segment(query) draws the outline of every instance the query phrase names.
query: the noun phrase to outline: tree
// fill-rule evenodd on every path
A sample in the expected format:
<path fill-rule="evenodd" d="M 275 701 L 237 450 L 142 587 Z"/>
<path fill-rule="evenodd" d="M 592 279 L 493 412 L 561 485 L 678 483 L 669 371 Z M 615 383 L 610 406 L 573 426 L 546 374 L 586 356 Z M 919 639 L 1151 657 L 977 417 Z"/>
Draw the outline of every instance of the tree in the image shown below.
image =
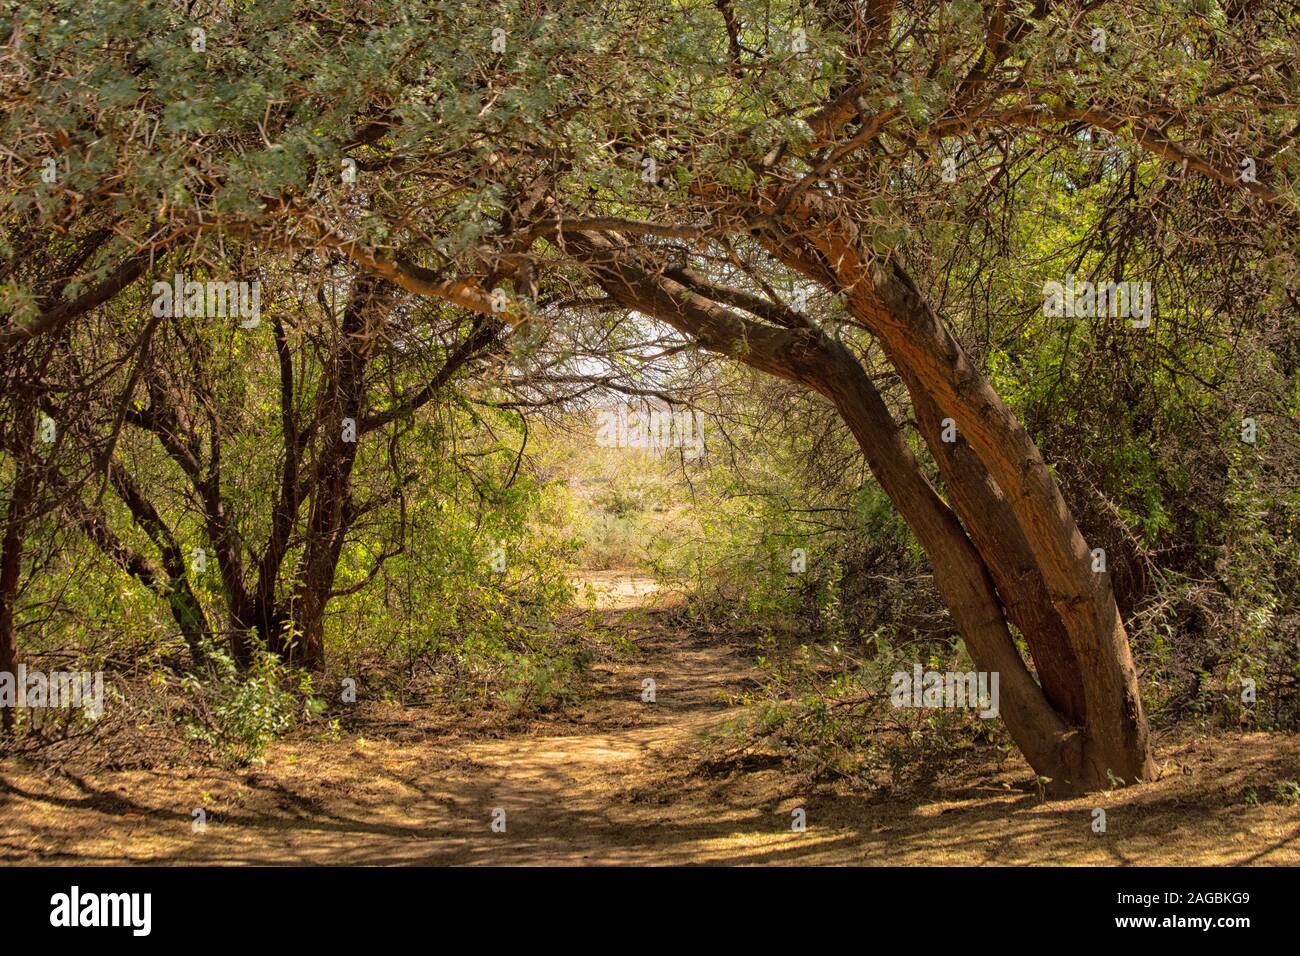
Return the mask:
<path fill-rule="evenodd" d="M 392 2 L 370 6 L 345 25 L 314 2 L 192 22 L 209 37 L 202 57 L 178 44 L 182 14 L 110 4 L 94 18 L 73 17 L 60 74 L 31 54 L 22 75 L 53 76 L 38 93 L 22 79 L 11 124 L 27 156 L 76 154 L 63 186 L 34 191 L 12 159 L 6 177 L 22 197 L 11 232 L 33 217 L 48 230 L 73 229 L 83 218 L 137 241 L 99 254 L 94 288 L 64 286 L 59 305 L 20 308 L 2 333 L 11 344 L 54 334 L 131 283 L 151 256 L 187 235 L 239 238 L 261 248 L 343 256 L 364 276 L 512 327 L 592 321 L 575 303 L 593 285 L 609 304 L 658 319 L 699 345 L 822 394 L 853 432 L 872 471 L 930 556 L 944 598 L 979 667 L 1002 672 L 1007 726 L 1036 771 L 1071 790 L 1149 779 L 1154 772 L 1137 677 L 1118 604 L 1043 455 L 934 302 L 937 277 L 979 272 L 980 254 L 954 238 L 951 219 L 1016 220 L 1038 195 L 1065 199 L 1087 179 L 1123 187 L 1077 231 L 1076 244 L 1105 258 L 1107 224 L 1151 195 L 1185 211 L 1193 201 L 1252 225 L 1262 239 L 1249 256 L 1293 288 L 1295 264 L 1284 235 L 1295 226 L 1294 120 L 1296 13 L 1285 4 L 1119 8 L 1089 3 L 737 3 L 472 5 Z M 345 516 L 349 455 L 332 454 L 314 473 L 323 493 L 309 515 L 307 576 L 324 582 Z M 872 342 L 905 384 L 923 441 L 943 481 L 937 488 L 874 387 L 864 362 Z M 351 387 L 366 360 L 371 320 L 357 313 L 328 372 L 324 417 L 356 407 Z M 113 55 L 89 96 L 75 99 L 78 64 L 107 44 Z M 785 302 L 777 289 L 820 289 L 834 300 L 814 314 Z M 210 527 L 236 605 L 233 545 Z M 294 596 L 295 613 L 316 620 L 322 600 L 311 588 Z M 352 172 L 375 202 L 361 208 L 347 201 Z M 1033 672 L 1016 648 L 1016 630 L 1027 643 Z M 176 434 L 166 418 L 153 420 L 156 435 Z M 33 14 L 15 30 L 49 29 Z M 1193 199 L 1186 180 L 1211 186 Z"/>

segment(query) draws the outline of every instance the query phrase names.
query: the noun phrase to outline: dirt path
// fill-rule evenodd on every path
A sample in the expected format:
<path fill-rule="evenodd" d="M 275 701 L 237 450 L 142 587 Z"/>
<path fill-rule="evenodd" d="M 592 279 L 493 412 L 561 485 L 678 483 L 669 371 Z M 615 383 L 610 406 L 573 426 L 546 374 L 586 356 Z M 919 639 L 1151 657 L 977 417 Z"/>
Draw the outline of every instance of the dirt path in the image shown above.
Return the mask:
<path fill-rule="evenodd" d="M 427 729 L 412 721 L 382 739 L 280 741 L 269 750 L 265 763 L 234 773 L 201 768 L 56 777 L 0 765 L 0 862 L 426 864 L 745 863 L 886 864 L 1001 863 L 1300 863 L 1300 807 L 1286 797 L 1286 784 L 1300 778 L 1300 746 L 1294 736 L 1252 734 L 1162 746 L 1164 778 L 1140 789 L 1047 804 L 1019 787 L 1028 775 L 1022 763 L 970 773 L 919 803 L 856 793 L 805 792 L 776 764 L 716 774 L 701 761 L 698 734 L 732 715 L 724 696 L 741 691 L 754 676 L 741 649 L 669 630 L 654 611 L 654 585 L 649 579 L 607 574 L 594 582 L 608 624 L 623 629 L 641 650 L 634 658 L 596 667 L 594 693 L 584 708 L 506 735 L 474 727 Z M 1107 834 L 1092 833 L 1093 808 L 1107 809 Z M 793 832 L 791 811 L 800 806 L 807 813 L 807 832 Z M 655 680 L 655 703 L 641 701 L 646 678 Z M 493 810 L 505 810 L 505 832 L 492 831 Z M 194 809 L 207 814 L 204 832 L 192 831 Z"/>

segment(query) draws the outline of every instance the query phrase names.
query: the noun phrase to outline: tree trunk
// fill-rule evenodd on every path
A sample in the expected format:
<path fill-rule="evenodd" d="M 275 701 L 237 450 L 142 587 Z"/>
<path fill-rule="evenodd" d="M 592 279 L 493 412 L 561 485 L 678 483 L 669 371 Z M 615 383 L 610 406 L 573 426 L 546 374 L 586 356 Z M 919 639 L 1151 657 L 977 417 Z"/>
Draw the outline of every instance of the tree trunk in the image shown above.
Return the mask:
<path fill-rule="evenodd" d="M 202 608 L 185 575 L 185 568 L 178 551 L 175 555 L 164 554 L 165 569 L 157 567 L 152 561 L 120 539 L 109 527 L 104 516 L 73 497 L 76 493 L 72 489 L 60 486 L 60 493 L 69 498 L 63 508 L 78 525 L 91 543 L 120 568 L 165 601 L 197 668 L 202 668 L 207 659 L 204 644 L 212 635 Z"/>
<path fill-rule="evenodd" d="M 1092 556 L 1036 445 L 932 310 L 899 265 L 891 260 L 882 264 L 865 252 L 854 220 L 829 198 L 809 192 L 786 211 L 791 221 L 786 231 L 768 228 L 760 240 L 779 260 L 845 296 L 848 313 L 877 339 L 913 394 L 920 418 L 951 418 L 974 456 L 953 458 L 940 448 L 935 457 L 955 489 L 954 499 L 988 568 L 1004 586 L 1008 614 L 1022 626 L 1051 698 L 1064 717 L 1084 726 L 1064 789 L 1092 790 L 1152 779 L 1157 775 L 1128 639 L 1106 574 L 1092 573 Z M 1025 613 L 1029 601 L 1039 610 Z"/>
<path fill-rule="evenodd" d="M 0 545 L 0 673 L 8 673 L 16 683 L 18 670 L 18 650 L 14 616 L 18 588 L 21 572 L 21 555 L 24 539 L 22 509 L 16 496 L 8 504 L 3 541 Z M 17 701 L 13 707 L 0 707 L 0 727 L 6 733 L 11 733 L 14 727 Z M 22 689 L 18 687 L 17 692 L 21 695 Z"/>
<path fill-rule="evenodd" d="M 107 467 L 110 480 L 117 494 L 127 506 L 133 518 L 160 550 L 163 574 L 154 574 L 153 590 L 164 598 L 187 644 L 196 667 L 203 668 L 207 659 L 203 644 L 211 639 L 212 633 L 202 607 L 189 582 L 186 557 L 172 530 L 132 475 L 117 460 L 110 460 Z M 131 573 L 138 565 L 138 561 L 125 563 L 124 567 Z"/>
<path fill-rule="evenodd" d="M 18 696 L 13 707 L 0 707 L 0 729 L 7 734 L 14 730 L 17 709 L 24 690 L 16 686 L 19 658 L 15 616 L 22 569 L 22 558 L 26 537 L 27 524 L 34 510 L 39 481 L 34 448 L 36 421 L 36 404 L 27 396 L 21 396 L 16 404 L 14 441 L 9 446 L 14 449 L 15 480 L 6 509 L 3 537 L 0 541 L 0 673 L 12 674 Z"/>
<path fill-rule="evenodd" d="M 362 274 L 355 281 L 343 319 L 341 335 L 323 390 L 319 417 L 324 432 L 316 462 L 312 501 L 299 573 L 299 583 L 292 602 L 293 641 L 289 658 L 308 669 L 324 670 L 324 615 L 331 595 L 339 556 L 354 515 L 349 484 L 360 441 L 366 384 L 365 377 L 367 364 L 382 322 L 394 298 L 395 288 L 385 281 Z M 345 434 L 344 420 L 352 421 L 351 429 Z"/>
<path fill-rule="evenodd" d="M 843 347 L 815 329 L 783 330 L 747 321 L 674 280 L 610 255 L 606 242 L 587 235 L 571 243 L 595 264 L 594 273 L 607 293 L 622 304 L 658 318 L 694 338 L 707 348 L 813 389 L 832 401 L 855 437 L 877 481 L 904 518 L 933 563 L 936 584 L 979 670 L 1000 673 L 1000 713 L 1012 736 L 1037 774 L 1056 780 L 1071 780 L 1076 774 L 1078 741 L 1035 683 L 1015 645 L 993 583 L 980 556 L 953 513 L 929 484 L 899 429 L 859 362 Z"/>
<path fill-rule="evenodd" d="M 848 310 L 880 339 L 906 379 L 931 397 L 935 406 L 949 417 L 1003 495 L 1077 662 L 1085 715 L 1080 765 L 1068 781 L 1072 789 L 1091 790 L 1154 779 L 1156 771 L 1149 749 L 1149 735 L 1127 636 L 1106 574 L 1092 571 L 1092 555 L 1036 446 L 1010 410 L 933 313 L 901 269 L 872 269 L 869 275 L 841 250 L 836 265 L 842 287 L 850 290 Z M 1006 541 L 998 539 L 999 520 L 1006 513 L 998 508 L 991 514 L 971 514 L 971 525 L 984 525 L 976 535 L 997 555 L 992 563 L 1013 566 L 1019 543 L 1014 535 Z M 1040 648 L 1052 648 L 1053 638 L 1032 630 L 1026 637 Z M 1047 669 L 1069 662 L 1064 651 Z"/>
<path fill-rule="evenodd" d="M 1087 719 L 1079 666 L 1063 624 L 1051 602 L 1025 537 L 1001 490 L 958 433 L 954 442 L 943 441 L 943 415 L 933 401 L 909 376 L 905 376 L 920 430 L 943 476 L 949 499 L 981 556 L 995 584 L 1008 617 L 1027 641 L 1039 680 L 1050 703 L 1072 726 L 1082 727 Z"/>
<path fill-rule="evenodd" d="M 571 243 L 608 294 L 623 305 L 657 317 L 696 339 L 703 347 L 812 388 L 831 400 L 854 434 L 878 482 L 906 520 L 934 566 L 936 583 L 979 669 L 1000 672 L 1004 721 L 1029 763 L 1060 790 L 1087 791 L 1154 778 L 1146 727 L 1127 639 L 1107 583 L 1092 574 L 1090 554 L 1032 441 L 913 289 L 906 299 L 891 285 L 892 308 L 873 292 L 880 277 L 862 271 L 847 242 L 823 249 L 816 279 L 825 282 L 832 262 L 835 286 L 849 292 L 849 311 L 881 340 L 917 400 L 923 432 L 931 435 L 941 418 L 952 417 L 969 445 L 935 452 L 962 520 L 931 487 L 859 361 L 812 326 L 780 328 L 749 321 L 680 282 L 645 268 L 604 238 L 587 233 Z M 1045 686 L 1036 684 L 1010 635 L 1008 617 L 1023 630 Z"/>
<path fill-rule="evenodd" d="M 1029 764 L 1040 775 L 1060 782 L 1077 776 L 1077 744 L 1062 716 L 1054 709 L 1028 670 L 1008 628 L 1004 610 L 987 567 L 958 520 L 927 481 L 897 425 L 860 364 L 846 352 L 837 360 L 838 369 L 828 377 L 827 392 L 858 442 L 877 481 L 908 524 L 933 565 L 934 580 L 978 670 L 999 675 L 1001 717 Z"/>

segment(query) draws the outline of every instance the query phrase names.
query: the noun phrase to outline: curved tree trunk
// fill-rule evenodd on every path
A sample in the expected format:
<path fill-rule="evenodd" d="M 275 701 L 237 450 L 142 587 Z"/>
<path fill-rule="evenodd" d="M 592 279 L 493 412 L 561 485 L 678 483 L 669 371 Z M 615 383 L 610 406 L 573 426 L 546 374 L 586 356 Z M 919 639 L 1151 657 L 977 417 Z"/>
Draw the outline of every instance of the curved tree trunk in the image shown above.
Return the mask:
<path fill-rule="evenodd" d="M 601 287 L 621 304 L 655 316 L 696 339 L 703 347 L 729 356 L 758 369 L 810 387 L 832 401 L 856 439 L 875 478 L 907 522 L 932 562 L 938 587 L 978 669 L 1000 674 L 1001 717 L 1028 761 L 1039 774 L 1057 781 L 1071 781 L 1078 776 L 1077 740 L 1035 682 L 1016 648 L 992 579 L 958 519 L 928 482 L 896 423 L 859 362 L 843 347 L 813 328 L 788 331 L 751 323 L 668 276 L 655 274 L 610 254 L 610 247 L 599 237 L 585 236 L 573 243 L 588 256 Z"/>
<path fill-rule="evenodd" d="M 1153 778 L 1154 768 L 1127 638 L 1106 581 L 1091 573 L 1090 554 L 1033 442 L 915 292 L 888 308 L 874 291 L 876 277 L 850 270 L 857 260 L 840 247 L 820 260 L 804 260 L 815 279 L 826 281 L 830 260 L 836 286 L 849 292 L 849 311 L 878 336 L 917 400 L 918 417 L 949 485 L 957 516 L 930 485 L 861 364 L 846 349 L 815 328 L 791 322 L 783 329 L 748 320 L 701 293 L 699 285 L 648 269 L 602 237 L 584 233 L 571 244 L 614 300 L 667 322 L 711 350 L 811 388 L 830 399 L 855 436 L 876 479 L 912 529 L 933 564 L 938 587 L 979 669 L 1001 674 L 1004 722 L 1033 768 L 1061 790 L 1086 791 Z M 950 416 L 970 445 L 948 448 L 933 440 L 935 425 Z M 1044 685 L 1037 685 L 1016 648 L 1008 618 L 1025 634 Z M 907 322 L 896 316 L 906 306 Z"/>
<path fill-rule="evenodd" d="M 1008 617 L 1027 641 L 1040 684 L 1052 706 L 1073 726 L 1081 728 L 1087 719 L 1079 665 L 1063 623 L 1051 602 L 1024 535 L 1001 490 L 959 434 L 953 442 L 943 441 L 943 415 L 931 397 L 909 377 L 905 375 L 918 425 L 944 479 L 949 500 L 991 574 Z"/>
<path fill-rule="evenodd" d="M 987 567 L 959 521 L 926 479 L 898 427 L 859 362 L 845 352 L 830 380 L 828 394 L 857 440 L 878 483 L 902 515 L 930 559 L 936 585 L 979 671 L 1000 674 L 1002 719 L 1027 760 L 1039 775 L 1057 781 L 1072 781 L 1079 775 L 1077 745 L 1064 718 L 1055 710 L 1026 667 L 1007 625 L 1005 611 Z"/>
<path fill-rule="evenodd" d="M 1086 791 L 1152 779 L 1157 775 L 1128 639 L 1106 574 L 1092 572 L 1092 555 L 1035 443 L 929 306 L 900 265 L 863 252 L 863 240 L 852 217 L 837 207 L 833 197 L 807 192 L 783 213 L 790 221 L 784 230 L 759 222 L 760 241 L 781 261 L 845 297 L 848 313 L 878 340 L 918 403 L 918 418 L 952 418 L 973 456 L 951 456 L 940 450 L 935 457 L 953 487 L 962 486 L 952 497 L 992 576 L 1003 584 L 1008 613 L 1026 635 L 1050 698 L 1065 719 L 1083 728 L 1070 745 L 1077 750 L 1065 788 Z M 1038 611 L 1026 613 L 1025 604 L 1032 602 Z"/>
<path fill-rule="evenodd" d="M 1155 778 L 1156 772 L 1149 748 L 1149 736 L 1126 632 L 1106 574 L 1093 572 L 1092 555 L 1036 445 L 1013 414 L 934 314 L 901 269 L 854 270 L 847 255 L 838 260 L 841 284 L 850 289 L 849 311 L 882 340 L 892 360 L 916 390 L 924 391 L 956 427 L 1002 494 L 1008 508 L 971 515 L 971 526 L 983 526 L 976 534 L 996 556 L 990 563 L 1011 567 L 1021 552 L 1019 535 L 1000 540 L 998 531 L 1010 510 L 1078 666 L 1084 709 L 1081 761 L 1071 785 L 1077 789 L 1094 789 Z M 1026 636 L 1032 645 L 1052 649 L 1051 673 L 1068 664 L 1068 653 L 1053 649 L 1058 636 L 1030 629 Z"/>
<path fill-rule="evenodd" d="M 79 501 L 71 489 L 60 488 L 61 492 L 69 497 L 63 508 L 77 524 L 90 542 L 121 569 L 135 578 L 152 592 L 165 601 L 189 650 L 194 665 L 201 669 L 208 661 L 204 645 L 212 639 L 212 633 L 201 605 L 186 576 L 183 558 L 178 549 L 164 549 L 162 568 L 120 539 L 111 529 L 103 514 Z"/>

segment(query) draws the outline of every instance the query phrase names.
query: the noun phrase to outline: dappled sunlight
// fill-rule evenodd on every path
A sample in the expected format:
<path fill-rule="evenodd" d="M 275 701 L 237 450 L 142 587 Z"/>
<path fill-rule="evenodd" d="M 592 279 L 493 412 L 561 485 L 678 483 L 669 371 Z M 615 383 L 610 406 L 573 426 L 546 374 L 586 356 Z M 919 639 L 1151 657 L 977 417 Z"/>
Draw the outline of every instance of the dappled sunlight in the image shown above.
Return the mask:
<path fill-rule="evenodd" d="M 1300 863 L 1300 812 L 1295 805 L 1249 803 L 1248 796 L 1300 766 L 1300 742 L 1268 734 L 1172 741 L 1158 751 L 1170 770 L 1155 784 L 1065 801 L 1044 801 L 1030 788 L 1023 765 L 943 783 L 932 797 L 864 795 L 807 787 L 776 766 L 750 772 L 738 769 L 717 780 L 689 772 L 703 754 L 699 735 L 736 713 L 723 700 L 754 676 L 736 647 L 674 631 L 651 612 L 651 627 L 640 635 L 640 659 L 602 667 L 596 678 L 602 689 L 583 727 L 571 733 L 400 743 L 376 739 L 274 744 L 263 762 L 231 775 L 195 769 L 47 776 L 7 767 L 0 773 L 0 860 L 11 863 L 39 859 L 54 863 L 463 864 L 801 864 L 834 865 Z M 651 578 L 607 572 L 587 577 L 612 596 L 609 614 L 643 605 L 657 594 Z M 1102 839 L 1088 829 L 1089 808 L 1103 806 L 1122 844 Z M 641 675 L 660 675 L 654 704 L 641 702 Z M 207 808 L 208 831 L 192 833 L 190 806 Z M 491 809 L 505 809 L 506 832 L 490 831 Z M 790 822 L 797 807 L 806 812 L 807 830 L 795 832 Z"/>

